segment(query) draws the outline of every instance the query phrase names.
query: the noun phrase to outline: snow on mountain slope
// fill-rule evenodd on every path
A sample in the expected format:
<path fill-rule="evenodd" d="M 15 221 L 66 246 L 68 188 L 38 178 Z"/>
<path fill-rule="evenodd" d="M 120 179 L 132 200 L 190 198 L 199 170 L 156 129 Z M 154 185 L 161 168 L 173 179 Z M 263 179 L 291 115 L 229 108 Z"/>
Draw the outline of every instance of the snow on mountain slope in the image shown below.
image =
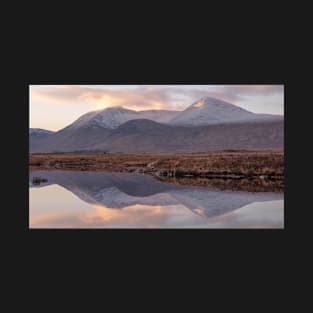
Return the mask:
<path fill-rule="evenodd" d="M 259 114 L 253 113 L 230 103 L 210 97 L 205 97 L 194 103 L 183 111 L 157 110 L 148 110 L 138 111 L 122 108 L 124 107 L 111 107 L 104 109 L 87 113 L 82 116 L 64 129 L 70 129 L 70 130 L 82 127 L 100 127 L 110 129 L 115 129 L 121 125 L 131 120 L 140 119 L 148 119 L 156 122 L 177 125 L 199 126 L 242 121 L 249 121 L 274 119 L 278 117 L 273 115 Z"/>
<path fill-rule="evenodd" d="M 136 111 L 125 109 L 121 107 L 114 107 L 108 108 L 103 110 L 93 111 L 83 115 L 71 124 L 68 128 L 73 129 L 78 128 L 84 126 L 100 126 L 100 127 L 113 129 L 126 122 L 129 120 L 138 118 L 138 115 Z"/>
<path fill-rule="evenodd" d="M 245 121 L 250 119 L 254 119 L 255 114 L 230 103 L 217 99 L 210 97 L 205 97 L 194 103 L 175 117 L 170 121 L 171 124 L 180 125 L 190 125 L 194 126 L 216 124 L 235 121 Z"/>
<path fill-rule="evenodd" d="M 75 129 L 84 126 L 98 126 L 105 128 L 114 129 L 126 122 L 130 120 L 139 119 L 149 119 L 157 122 L 164 123 L 175 117 L 178 111 L 156 110 L 136 111 L 120 107 L 111 107 L 106 109 L 90 112 L 85 114 L 72 123 L 68 128 L 71 129 Z"/>

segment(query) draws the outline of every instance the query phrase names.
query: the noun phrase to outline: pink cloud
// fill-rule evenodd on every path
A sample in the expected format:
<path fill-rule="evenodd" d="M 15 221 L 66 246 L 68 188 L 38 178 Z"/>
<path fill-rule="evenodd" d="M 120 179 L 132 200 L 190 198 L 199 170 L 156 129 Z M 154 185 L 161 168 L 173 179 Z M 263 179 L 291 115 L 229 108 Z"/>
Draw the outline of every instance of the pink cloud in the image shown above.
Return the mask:
<path fill-rule="evenodd" d="M 182 109 L 201 98 L 207 96 L 215 97 L 230 102 L 235 103 L 243 99 L 248 96 L 270 96 L 279 93 L 283 93 L 283 85 L 220 85 L 194 86 L 174 85 L 160 86 L 156 85 L 146 86 L 137 86 L 131 89 L 127 88 L 106 89 L 105 85 L 98 88 L 91 88 L 86 86 L 74 85 L 37 86 L 35 85 L 31 87 L 31 101 L 42 101 L 54 104 L 63 104 L 74 105 L 78 103 L 88 104 L 97 109 L 115 106 L 122 106 L 131 109 L 139 110 L 150 109 Z"/>
<path fill-rule="evenodd" d="M 116 106 L 122 106 L 136 110 L 151 109 L 167 109 L 168 101 L 167 95 L 159 89 L 153 86 L 145 87 L 139 87 L 133 90 L 121 89 L 122 90 L 97 89 L 80 86 L 36 86 L 32 88 L 31 95 L 31 101 L 46 101 L 57 104 L 74 104 L 78 102 L 81 103 L 93 104 L 98 108 L 102 108 Z"/>

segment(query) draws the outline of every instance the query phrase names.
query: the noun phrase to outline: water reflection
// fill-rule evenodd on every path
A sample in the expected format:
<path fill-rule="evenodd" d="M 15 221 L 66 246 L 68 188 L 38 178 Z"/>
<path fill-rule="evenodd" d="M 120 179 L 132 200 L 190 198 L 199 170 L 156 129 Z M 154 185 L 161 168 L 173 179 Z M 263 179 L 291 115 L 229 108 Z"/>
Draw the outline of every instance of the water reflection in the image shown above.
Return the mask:
<path fill-rule="evenodd" d="M 58 171 L 38 171 L 30 173 L 30 227 L 57 228 L 112 227 L 191 228 L 198 227 L 205 228 L 220 227 L 229 228 L 263 227 L 283 228 L 283 193 L 262 192 L 256 193 L 240 191 L 222 191 L 199 187 L 172 184 L 159 181 L 148 175 L 123 173 L 109 173 Z M 48 180 L 38 185 L 32 185 L 32 176 L 45 178 Z"/>

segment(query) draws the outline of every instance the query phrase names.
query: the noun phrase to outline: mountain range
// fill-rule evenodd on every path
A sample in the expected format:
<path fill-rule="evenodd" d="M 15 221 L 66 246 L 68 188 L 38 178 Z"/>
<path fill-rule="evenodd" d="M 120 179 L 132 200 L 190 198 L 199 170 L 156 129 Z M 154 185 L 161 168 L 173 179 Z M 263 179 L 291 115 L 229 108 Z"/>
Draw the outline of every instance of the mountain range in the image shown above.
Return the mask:
<path fill-rule="evenodd" d="M 30 152 L 72 152 L 76 151 L 138 153 L 184 152 L 235 149 L 283 149 L 284 120 L 282 115 L 259 114 L 248 111 L 230 103 L 210 97 L 205 97 L 194 103 L 182 111 L 152 110 L 136 111 L 119 107 L 114 107 L 87 113 L 83 115 L 71 124 L 57 132 L 53 132 L 41 129 L 29 129 L 29 146 Z"/>

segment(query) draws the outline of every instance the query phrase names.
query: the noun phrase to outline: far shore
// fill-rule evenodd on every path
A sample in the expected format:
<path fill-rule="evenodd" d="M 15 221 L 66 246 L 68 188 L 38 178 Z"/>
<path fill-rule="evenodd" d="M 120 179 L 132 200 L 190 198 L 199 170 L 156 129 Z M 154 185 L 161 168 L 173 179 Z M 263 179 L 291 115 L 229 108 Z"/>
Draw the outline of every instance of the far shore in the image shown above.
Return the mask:
<path fill-rule="evenodd" d="M 199 153 L 146 154 L 71 154 L 67 153 L 57 154 L 30 154 L 29 161 L 29 166 L 30 170 L 47 170 L 108 172 L 137 173 L 142 173 L 152 175 L 158 179 L 177 184 L 199 186 L 222 189 L 241 190 L 256 192 L 264 191 L 283 192 L 284 186 L 284 151 L 229 151 L 218 151 Z"/>

